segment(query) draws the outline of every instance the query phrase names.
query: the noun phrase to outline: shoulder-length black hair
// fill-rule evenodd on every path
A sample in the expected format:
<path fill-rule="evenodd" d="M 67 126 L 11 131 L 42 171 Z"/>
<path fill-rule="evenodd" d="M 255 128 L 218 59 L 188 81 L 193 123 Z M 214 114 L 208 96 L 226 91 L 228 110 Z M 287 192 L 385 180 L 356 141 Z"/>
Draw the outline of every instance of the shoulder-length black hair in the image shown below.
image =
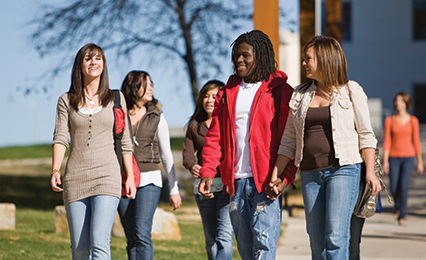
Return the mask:
<path fill-rule="evenodd" d="M 269 38 L 266 34 L 259 30 L 252 30 L 252 31 L 242 34 L 231 44 L 232 50 L 232 61 L 234 69 L 234 74 L 237 75 L 237 67 L 238 69 L 237 60 L 237 51 L 240 44 L 245 42 L 246 43 L 253 47 L 254 55 L 254 60 L 256 67 L 253 73 L 253 79 L 256 81 L 262 81 L 260 80 L 268 81 L 271 75 L 274 76 L 277 69 L 277 63 L 275 60 L 275 55 L 272 43 Z"/>
<path fill-rule="evenodd" d="M 143 71 L 133 70 L 128 73 L 124 79 L 121 87 L 121 91 L 125 98 L 128 111 L 134 107 L 134 106 L 139 107 L 137 102 L 146 92 L 148 84 L 148 80 L 150 80 L 153 87 L 153 82 L 151 76 L 147 72 Z M 153 97 L 152 101 L 148 102 L 145 106 L 146 108 L 150 104 L 156 105 L 159 101 Z M 139 95 L 139 91 L 142 87 L 144 91 L 142 95 Z"/>
<path fill-rule="evenodd" d="M 193 114 L 188 122 L 188 125 L 191 125 L 193 123 L 200 123 L 207 120 L 208 119 L 208 115 L 206 111 L 204 110 L 203 106 L 203 102 L 204 98 L 209 91 L 216 88 L 219 90 L 226 85 L 222 82 L 218 80 L 211 80 L 204 84 L 199 93 L 197 101 L 195 110 Z"/>
<path fill-rule="evenodd" d="M 101 55 L 103 63 L 103 70 L 100 77 L 100 81 L 98 90 L 97 94 L 99 95 L 100 104 L 105 108 L 113 99 L 113 95 L 109 88 L 108 71 L 107 67 L 107 63 L 104 52 L 101 47 L 93 43 L 89 43 L 82 47 L 77 53 L 74 62 L 71 75 L 71 83 L 70 88 L 68 92 L 69 95 L 70 105 L 76 109 L 78 109 L 79 104 L 81 104 L 84 100 L 84 81 L 82 69 L 82 65 L 85 57 L 87 54 L 91 58 L 96 55 Z"/>

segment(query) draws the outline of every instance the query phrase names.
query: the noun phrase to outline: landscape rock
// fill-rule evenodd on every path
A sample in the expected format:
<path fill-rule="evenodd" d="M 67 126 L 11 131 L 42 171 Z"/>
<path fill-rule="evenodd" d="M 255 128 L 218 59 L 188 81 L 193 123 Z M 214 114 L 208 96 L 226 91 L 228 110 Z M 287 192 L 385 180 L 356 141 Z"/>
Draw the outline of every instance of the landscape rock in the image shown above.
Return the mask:
<path fill-rule="evenodd" d="M 54 210 L 54 215 L 55 231 L 58 233 L 69 233 L 68 224 L 65 208 L 64 206 L 56 206 Z"/>
<path fill-rule="evenodd" d="M 180 230 L 176 216 L 172 213 L 166 211 L 160 208 L 157 208 L 154 216 L 152 232 L 152 239 L 173 240 L 181 240 L 182 236 L 181 235 Z M 61 233 L 68 233 L 68 224 L 66 216 L 65 207 L 63 206 L 55 206 L 55 228 L 56 232 Z M 111 233 L 112 236 L 120 237 L 124 237 L 125 235 L 118 213 L 117 213 L 115 217 L 114 222 Z"/>
<path fill-rule="evenodd" d="M 182 238 L 178 224 L 176 216 L 172 213 L 166 211 L 160 208 L 157 208 L 154 216 L 152 232 L 152 239 L 177 240 L 181 240 Z"/>
<path fill-rule="evenodd" d="M 15 204 L 11 203 L 0 203 L 0 230 L 15 230 L 15 218 L 16 208 Z"/>

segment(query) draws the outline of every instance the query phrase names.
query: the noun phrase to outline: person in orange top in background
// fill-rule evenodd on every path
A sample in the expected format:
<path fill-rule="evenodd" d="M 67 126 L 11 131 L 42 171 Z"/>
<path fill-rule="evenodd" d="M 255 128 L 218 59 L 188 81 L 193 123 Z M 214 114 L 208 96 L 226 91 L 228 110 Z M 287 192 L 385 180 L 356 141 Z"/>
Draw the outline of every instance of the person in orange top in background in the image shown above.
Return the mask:
<path fill-rule="evenodd" d="M 419 121 L 416 117 L 409 114 L 406 109 L 411 109 L 411 99 L 408 93 L 404 92 L 398 92 L 394 98 L 394 107 L 396 114 L 385 119 L 385 131 L 383 147 L 384 153 L 384 157 L 383 168 L 385 173 L 390 175 L 390 186 L 392 195 L 395 201 L 395 216 L 400 226 L 406 226 L 406 221 L 407 209 L 408 189 L 414 165 L 414 157 L 417 157 L 417 173 L 422 174 L 424 169 L 421 150 L 421 146 L 419 134 Z"/>

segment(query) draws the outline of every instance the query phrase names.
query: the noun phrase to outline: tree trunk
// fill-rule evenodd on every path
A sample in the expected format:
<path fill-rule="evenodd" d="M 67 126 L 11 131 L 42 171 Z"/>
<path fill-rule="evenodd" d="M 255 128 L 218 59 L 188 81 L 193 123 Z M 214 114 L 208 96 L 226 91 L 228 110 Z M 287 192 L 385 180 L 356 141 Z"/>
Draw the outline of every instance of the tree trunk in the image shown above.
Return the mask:
<path fill-rule="evenodd" d="M 197 101 L 199 91 L 198 88 L 198 83 L 197 79 L 196 68 L 194 60 L 192 44 L 191 29 L 191 25 L 186 22 L 184 10 L 184 2 L 177 1 L 178 5 L 177 10 L 179 17 L 179 21 L 181 25 L 182 30 L 185 43 L 186 54 L 183 57 L 187 65 L 187 70 L 191 85 L 191 91 L 194 104 L 195 106 Z"/>

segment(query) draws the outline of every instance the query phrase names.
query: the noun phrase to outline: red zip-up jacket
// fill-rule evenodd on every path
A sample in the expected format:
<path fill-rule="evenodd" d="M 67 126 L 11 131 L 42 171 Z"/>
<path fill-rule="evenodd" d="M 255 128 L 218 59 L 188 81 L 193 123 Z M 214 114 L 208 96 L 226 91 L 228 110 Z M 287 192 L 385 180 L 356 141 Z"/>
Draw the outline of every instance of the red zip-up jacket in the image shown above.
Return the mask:
<path fill-rule="evenodd" d="M 271 76 L 268 82 L 263 81 L 253 100 L 249 122 L 249 141 L 250 159 L 254 181 L 258 192 L 260 193 L 264 191 L 270 180 L 272 170 L 275 164 L 278 149 L 285 125 L 289 108 L 288 104 L 294 89 L 286 83 L 288 77 L 284 72 L 277 70 L 275 76 Z M 215 101 L 215 107 L 213 112 L 211 125 L 207 134 L 203 152 L 203 164 L 200 172 L 201 178 L 208 177 L 214 178 L 216 174 L 216 168 L 219 167 L 221 173 L 222 181 L 231 196 L 234 194 L 234 181 L 235 177 L 234 166 L 235 161 L 236 117 L 236 102 L 240 85 L 242 78 L 233 74 L 229 79 L 225 87 L 217 93 Z M 281 176 L 287 184 L 292 183 L 297 169 L 292 160 Z"/>

